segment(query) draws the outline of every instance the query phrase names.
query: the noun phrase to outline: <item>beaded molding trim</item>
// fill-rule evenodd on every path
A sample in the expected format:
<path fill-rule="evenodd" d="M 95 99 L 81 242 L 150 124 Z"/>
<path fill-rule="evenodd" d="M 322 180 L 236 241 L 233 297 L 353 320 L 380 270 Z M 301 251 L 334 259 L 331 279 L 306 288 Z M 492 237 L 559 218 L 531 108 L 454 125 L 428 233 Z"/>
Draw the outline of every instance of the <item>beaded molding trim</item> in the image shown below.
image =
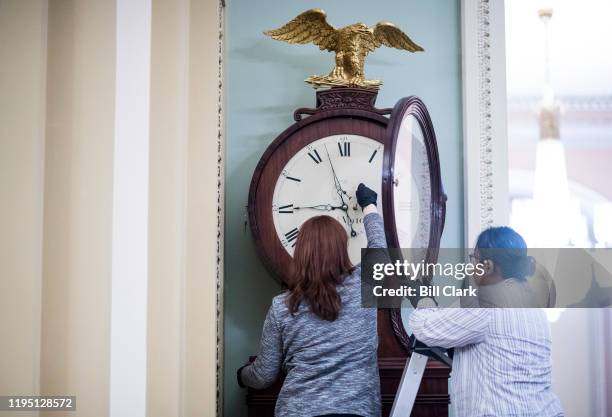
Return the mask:
<path fill-rule="evenodd" d="M 224 24 L 225 4 L 225 0 L 219 0 L 218 7 L 218 62 L 217 79 L 218 83 L 217 98 L 217 205 L 217 236 L 216 259 L 216 327 L 217 338 L 216 343 L 216 415 L 223 416 L 222 383 L 223 341 L 223 302 L 223 237 L 224 209 L 224 161 L 223 156 L 224 148 L 223 144 L 224 140 L 223 97 L 223 67 L 224 45 Z"/>
<path fill-rule="evenodd" d="M 479 170 L 480 174 L 480 219 L 481 231 L 493 225 L 494 221 L 493 196 L 492 125 L 491 94 L 491 54 L 490 13 L 489 0 L 480 0 L 478 4 L 478 50 L 479 74 L 480 152 Z"/>

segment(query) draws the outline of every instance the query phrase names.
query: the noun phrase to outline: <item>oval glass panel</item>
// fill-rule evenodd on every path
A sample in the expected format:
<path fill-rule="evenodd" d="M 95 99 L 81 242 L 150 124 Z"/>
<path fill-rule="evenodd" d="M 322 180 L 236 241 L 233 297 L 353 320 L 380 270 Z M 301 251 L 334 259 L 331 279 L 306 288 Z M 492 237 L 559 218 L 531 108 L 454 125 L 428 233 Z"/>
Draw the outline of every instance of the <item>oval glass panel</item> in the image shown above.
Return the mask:
<path fill-rule="evenodd" d="M 431 197 L 430 169 L 423 131 L 418 121 L 412 113 L 405 113 L 398 132 L 394 162 L 393 183 L 393 194 L 395 221 L 397 231 L 398 241 L 400 248 L 427 249 L 430 237 L 431 211 Z M 409 257 L 414 259 L 416 253 Z M 424 259 L 424 255 L 416 258 Z"/>
<path fill-rule="evenodd" d="M 432 122 L 425 104 L 417 97 L 411 96 L 400 99 L 393 108 L 385 139 L 385 155 L 383 159 L 383 210 L 385 214 L 385 229 L 390 248 L 401 248 L 401 253 L 396 252 L 392 254 L 393 261 L 414 263 L 436 263 L 444 223 L 446 199 L 441 181 L 440 168 L 436 138 Z M 400 308 L 391 311 L 392 322 L 400 329 L 396 335 L 406 349 L 412 349 L 407 337 L 412 333 L 407 325 L 412 306 L 416 299 L 404 299 Z M 428 285 L 434 277 L 423 271 L 421 276 L 417 277 L 422 284 Z"/>

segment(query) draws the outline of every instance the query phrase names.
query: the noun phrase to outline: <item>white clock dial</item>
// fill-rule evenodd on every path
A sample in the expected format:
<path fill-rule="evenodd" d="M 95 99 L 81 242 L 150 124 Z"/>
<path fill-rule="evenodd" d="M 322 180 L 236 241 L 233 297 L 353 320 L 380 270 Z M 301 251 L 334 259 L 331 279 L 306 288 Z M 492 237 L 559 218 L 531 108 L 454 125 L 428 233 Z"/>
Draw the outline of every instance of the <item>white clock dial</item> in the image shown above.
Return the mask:
<path fill-rule="evenodd" d="M 382 169 L 383 145 L 377 141 L 363 136 L 346 134 L 329 136 L 315 141 L 295 154 L 287 163 L 276 183 L 273 196 L 273 220 L 278 237 L 286 251 L 292 256 L 299 228 L 307 219 L 319 215 L 328 215 L 338 220 L 345 228 L 349 236 L 349 255 L 354 264 L 361 261 L 361 248 L 366 247 L 367 243 L 363 222 L 363 213 L 357 202 L 355 194 L 357 186 L 362 182 L 380 195 Z M 340 196 L 334 180 L 334 170 L 342 190 Z"/>

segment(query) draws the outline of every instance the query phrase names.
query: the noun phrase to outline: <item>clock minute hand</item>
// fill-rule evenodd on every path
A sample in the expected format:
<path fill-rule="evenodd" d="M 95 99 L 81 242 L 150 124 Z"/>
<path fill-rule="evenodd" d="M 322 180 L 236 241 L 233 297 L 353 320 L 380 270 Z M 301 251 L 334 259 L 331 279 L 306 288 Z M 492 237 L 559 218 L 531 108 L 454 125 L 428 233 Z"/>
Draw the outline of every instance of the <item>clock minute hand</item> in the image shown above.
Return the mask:
<path fill-rule="evenodd" d="M 344 199 L 343 194 L 348 196 L 348 194 L 342 189 L 340 181 L 335 171 L 327 148 L 325 144 L 325 148 L 329 163 L 332 170 L 333 175 L 334 179 L 334 183 L 337 193 L 342 201 L 343 207 L 346 207 L 345 214 L 346 214 L 347 222 L 350 228 L 350 236 L 356 238 L 357 234 L 353 227 L 353 222 L 350 215 L 348 210 L 348 206 Z"/>
<path fill-rule="evenodd" d="M 332 171 L 334 182 L 335 187 L 343 203 L 344 203 L 344 198 L 343 200 L 342 194 L 346 194 L 346 192 L 342 189 L 341 184 L 333 166 L 333 165 L 327 148 L 325 144 L 325 148 L 329 163 Z"/>

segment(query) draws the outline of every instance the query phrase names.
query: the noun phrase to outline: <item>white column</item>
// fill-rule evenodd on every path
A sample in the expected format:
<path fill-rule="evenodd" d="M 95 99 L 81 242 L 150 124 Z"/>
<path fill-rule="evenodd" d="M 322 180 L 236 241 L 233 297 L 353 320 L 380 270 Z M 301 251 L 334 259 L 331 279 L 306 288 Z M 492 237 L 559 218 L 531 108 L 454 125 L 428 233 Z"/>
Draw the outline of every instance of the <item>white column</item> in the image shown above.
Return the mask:
<path fill-rule="evenodd" d="M 222 221 L 218 197 L 219 165 L 220 150 L 218 101 L 219 97 L 219 13 L 217 0 L 153 0 L 152 19 L 151 95 L 149 248 L 147 417 L 185 416 L 214 416 L 216 409 L 217 379 L 217 253 L 219 222 L 222 231 Z"/>
<path fill-rule="evenodd" d="M 184 317 L 185 283 L 185 242 L 187 232 L 185 218 L 187 155 L 189 76 L 189 0 L 154 0 L 152 11 L 151 124 L 149 218 L 149 245 L 148 342 L 147 417 L 183 416 L 183 381 L 185 324 Z"/>
<path fill-rule="evenodd" d="M 77 396 L 77 411 L 70 417 L 109 417 L 110 332 L 111 304 L 114 117 L 115 113 L 116 5 L 114 1 L 85 0 L 49 1 L 48 39 L 44 206 L 41 371 L 41 394 L 72 395 Z"/>
<path fill-rule="evenodd" d="M 113 213 L 110 366 L 110 417 L 144 417 L 146 412 L 147 350 L 148 231 L 149 117 L 151 15 L 151 0 L 117 0 L 116 57 L 115 124 L 113 180 Z"/>
<path fill-rule="evenodd" d="M 218 0 L 192 0 L 190 18 L 190 58 L 188 168 L 187 174 L 186 261 L 185 333 L 184 416 L 213 416 L 215 411 L 217 359 L 222 365 L 222 345 L 217 349 L 217 340 L 223 340 L 221 316 L 217 319 L 217 311 L 222 312 L 222 278 L 223 234 L 217 235 L 218 226 L 223 231 L 223 164 L 216 159 L 223 156 L 222 115 L 219 111 L 219 72 L 223 69 L 219 64 L 220 43 L 219 32 L 223 17 Z M 218 249 L 221 259 L 217 259 Z"/>
<path fill-rule="evenodd" d="M 46 67 L 47 1 L 32 0 L 0 0 L 0 333 L 0 395 L 37 395 L 39 388 L 41 310 L 42 238 L 45 103 Z M 23 416 L 36 414 L 23 412 Z"/>

